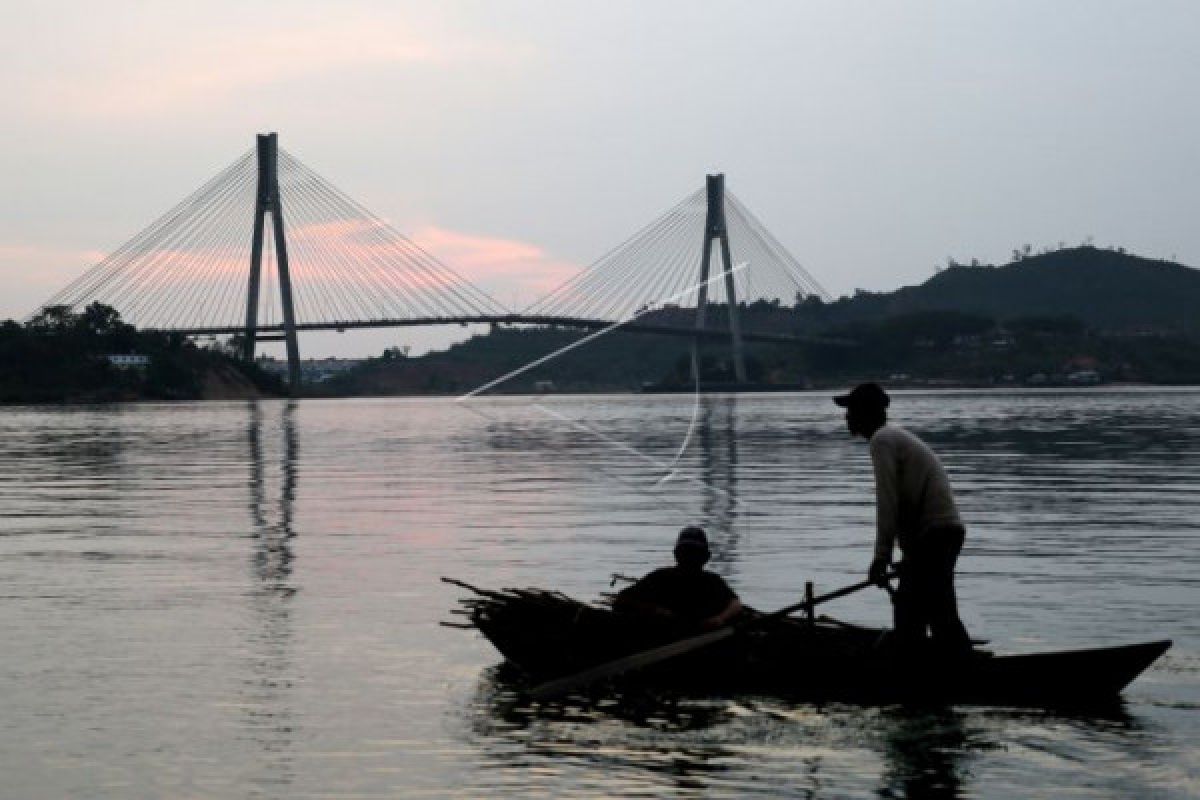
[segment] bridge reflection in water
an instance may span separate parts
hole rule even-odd
[[[248,640],[242,650],[246,668],[239,693],[244,729],[259,752],[255,773],[245,776],[246,783],[272,793],[291,787],[297,774],[295,748],[300,717],[294,708],[296,661],[292,599],[296,591],[292,579],[294,553],[292,543],[299,454],[295,401],[247,403],[248,480],[252,581],[246,594],[252,621],[246,628]]]

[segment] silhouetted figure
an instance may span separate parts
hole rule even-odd
[[[846,408],[846,423],[851,433],[868,439],[876,486],[877,532],[874,557],[868,572],[869,579],[882,585],[892,558],[894,544],[899,544],[903,557],[897,591],[894,596],[894,628],[902,644],[913,645],[925,639],[927,627],[935,645],[948,651],[969,652],[971,641],[958,615],[954,584],[954,567],[966,536],[945,470],[932,450],[916,436],[901,427],[887,424],[886,410],[891,399],[877,383],[866,383],[856,386],[850,393],[833,398],[836,404]]]
[[[676,565],[655,570],[617,594],[612,607],[618,612],[638,614],[687,627],[709,629],[720,627],[733,619],[743,609],[739,598],[721,577],[703,569],[711,555],[705,531],[697,527],[686,527],[679,534],[674,551]]]

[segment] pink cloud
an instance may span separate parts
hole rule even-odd
[[[523,306],[544,295],[578,272],[579,265],[554,258],[537,245],[517,240],[474,234],[426,224],[406,238],[447,266],[465,280],[489,293],[503,304]],[[383,222],[366,220],[332,220],[289,227],[289,239],[293,244],[293,259],[299,280],[324,281],[318,273],[303,277],[306,250],[311,247],[357,259],[358,266],[347,280],[367,281],[391,269],[403,270],[405,282],[410,285],[435,289],[448,287],[452,280],[411,268],[404,246],[397,242],[395,232]]]
[[[524,306],[558,286],[580,270],[580,266],[553,257],[540,247],[524,241],[477,234],[426,224],[406,238],[471,283],[490,294],[504,305]],[[293,260],[299,270],[305,269],[304,256],[308,245],[360,258],[355,280],[365,281],[388,270],[402,270],[406,284],[433,289],[441,289],[449,286],[452,278],[412,269],[407,260],[397,258],[405,249],[396,242],[396,234],[385,222],[357,221],[336,221],[301,224],[288,230],[289,240],[294,243]],[[314,282],[323,279],[313,274]]]
[[[519,294],[519,306],[528,305],[579,272],[580,265],[554,258],[539,246],[517,240],[479,235],[428,225],[412,233],[412,240],[450,266],[465,278],[495,295],[502,302],[509,302],[514,292]]]
[[[333,220],[290,226],[288,232],[293,280],[299,297],[338,296],[333,290],[348,286],[443,292],[457,282],[450,272],[415,265],[419,248],[447,267],[460,278],[485,291],[503,305],[518,311],[580,271],[578,265],[552,257],[542,247],[518,240],[474,234],[431,225],[422,226],[410,237],[399,237],[385,222],[366,220]],[[121,292],[147,298],[170,291],[200,302],[218,289],[226,293],[231,276],[249,275],[249,241],[222,247],[199,247],[156,251],[153,263],[140,267],[140,277],[121,283]],[[7,313],[24,315],[105,258],[102,252],[0,243],[0,267],[22,280],[19,305]],[[264,281],[275,282],[275,265],[270,250],[264,251]],[[88,298],[109,302],[107,286]],[[332,274],[331,264],[341,264],[341,274]],[[345,313],[353,310],[354,302],[347,302]]]
[[[165,48],[160,41],[121,41],[122,58],[112,58],[109,52],[93,54],[84,61],[87,68],[63,67],[31,85],[27,100],[45,112],[97,118],[151,116],[206,107],[252,89],[344,69],[415,65],[443,67],[464,63],[523,60],[529,48],[517,43],[466,37],[443,29],[436,23],[407,14],[376,9],[370,14],[341,11],[333,18],[242,29],[221,18],[217,27],[183,32]]]
[[[104,255],[94,250],[28,243],[0,243],[0,274],[4,274],[4,291],[0,293],[0,318],[24,318],[54,293],[82,274],[85,268],[99,261]]]
[[[390,284],[435,291],[445,289],[459,282],[450,272],[417,267],[418,253],[382,221],[364,220],[334,220],[290,226],[288,232],[292,270],[298,286],[323,284],[330,287],[349,284],[374,287]],[[342,274],[332,275],[329,265],[341,264]]]
[[[365,219],[333,220],[319,222],[308,222],[301,224],[287,226],[288,238],[290,242],[327,246],[332,242],[343,247],[378,249],[378,236],[387,234],[388,229],[385,224]]]
[[[77,273],[81,266],[96,263],[104,257],[103,252],[87,249],[68,248],[52,245],[5,243],[0,243],[0,268],[7,273],[19,273],[32,283],[43,283],[50,285],[64,276],[70,276]]]

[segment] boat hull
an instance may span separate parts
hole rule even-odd
[[[822,618],[811,622],[788,619],[754,627],[720,642],[621,676],[620,681],[687,692],[747,692],[780,694],[807,700],[871,703],[924,702],[1048,707],[1112,703],[1123,689],[1171,646],[1167,640],[1112,647],[1018,655],[995,655],[982,651],[954,658],[930,649],[901,650],[892,646],[885,631]],[[558,594],[536,590],[507,590],[503,592],[481,592],[463,601],[469,621],[532,683],[565,676],[691,635],[696,632],[662,627]]]

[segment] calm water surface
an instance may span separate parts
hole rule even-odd
[[[767,609],[794,601],[810,578],[823,590],[859,580],[870,557],[873,515],[869,462],[824,394],[710,397],[695,410],[689,396],[571,398],[483,400],[467,407],[443,400],[317,401],[0,410],[0,796],[7,798],[743,797],[1192,797],[1200,795],[1200,536],[1200,390],[898,394],[893,416],[934,443],[950,470],[969,529],[959,593],[968,627],[1003,652],[1173,638],[1176,647],[1127,691],[1124,708],[1096,717],[960,707],[940,711],[811,706],[761,698],[695,699],[646,708],[531,709],[494,682],[495,651],[475,633],[441,627],[460,592],[437,581],[444,574],[489,586],[550,586],[590,600],[607,590],[611,573],[638,574],[667,560],[675,531],[686,522],[706,525],[715,544],[715,566],[751,604]],[[827,608],[842,618],[876,624],[889,619],[885,595],[857,593]],[[687,441],[673,475],[665,469]]]

